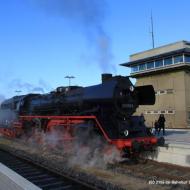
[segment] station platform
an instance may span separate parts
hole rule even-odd
[[[35,185],[18,174],[1,163],[0,164],[0,190],[40,190],[40,188]]]
[[[164,136],[166,145],[163,147],[159,147],[157,151],[154,155],[151,156],[152,159],[157,161],[159,162],[163,162],[178,165],[188,167],[190,167],[190,130],[182,129],[166,129],[165,134]],[[159,136],[157,134],[157,138],[163,136],[162,130]]]

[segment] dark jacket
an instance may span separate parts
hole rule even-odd
[[[165,127],[165,117],[164,116],[160,116],[158,120],[159,126],[161,127]]]
[[[154,126],[156,130],[159,129],[160,125],[159,127],[159,122],[157,120],[154,124]]]

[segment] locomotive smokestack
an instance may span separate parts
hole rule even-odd
[[[102,83],[112,78],[112,74],[108,73],[103,73],[102,76]]]

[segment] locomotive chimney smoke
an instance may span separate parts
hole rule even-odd
[[[13,79],[9,84],[9,88],[17,89],[22,90],[26,90],[27,92],[31,92],[31,91],[33,87],[34,86],[28,83],[23,82],[19,79]]]
[[[17,79],[12,80],[9,84],[9,88],[18,89],[20,90],[18,91],[21,91],[25,93],[35,93],[33,92],[40,93],[44,93],[45,91],[44,89],[48,90],[48,92],[50,88],[51,89],[46,82],[41,79],[40,79],[38,83],[39,83],[39,86],[34,85],[26,82],[21,81],[23,80]],[[44,86],[45,88],[43,88]]]
[[[35,92],[39,92],[44,93],[44,89],[40,87],[35,87],[30,91]]]
[[[75,25],[75,30],[77,28],[81,29],[87,40],[89,45],[93,47],[95,51],[96,60],[100,69],[104,72],[113,71],[111,72],[116,72],[115,66],[111,62],[113,55],[111,49],[111,41],[108,35],[105,30],[103,25],[106,13],[106,8],[107,6],[104,0],[99,1],[95,0],[42,0],[40,1],[36,0],[37,3],[47,11],[54,14],[60,15],[71,22],[71,23]]]
[[[38,82],[39,86],[43,88],[44,90],[48,92],[53,90],[53,89],[50,84],[45,81],[46,80],[40,79]]]
[[[1,94],[0,95],[0,104],[1,106],[1,102],[5,100],[5,96]]]
[[[104,72],[113,71],[115,73],[116,73],[116,69],[114,65],[112,64],[111,63],[113,56],[112,52],[111,51],[111,41],[109,37],[104,31],[100,30],[99,33],[98,40],[97,38],[98,42],[96,45],[97,51],[98,62],[100,66],[102,71]]]

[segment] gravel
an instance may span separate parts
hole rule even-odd
[[[162,185],[149,184],[148,180],[136,177],[135,178],[135,174],[131,175],[126,173],[124,174],[116,172],[113,170],[109,170],[104,168],[90,167],[86,167],[79,165],[75,164],[75,165],[69,163],[69,158],[67,155],[63,155],[53,150],[49,150],[41,148],[40,146],[36,147],[32,147],[22,142],[17,141],[13,141],[0,137],[0,148],[9,152],[13,153],[13,154],[31,161],[56,172],[61,174],[88,184],[93,186],[98,189],[119,190],[127,189],[128,190],[152,190],[150,189],[159,190],[168,190],[174,188],[170,186]],[[180,188],[176,188],[176,190],[178,189]]]

